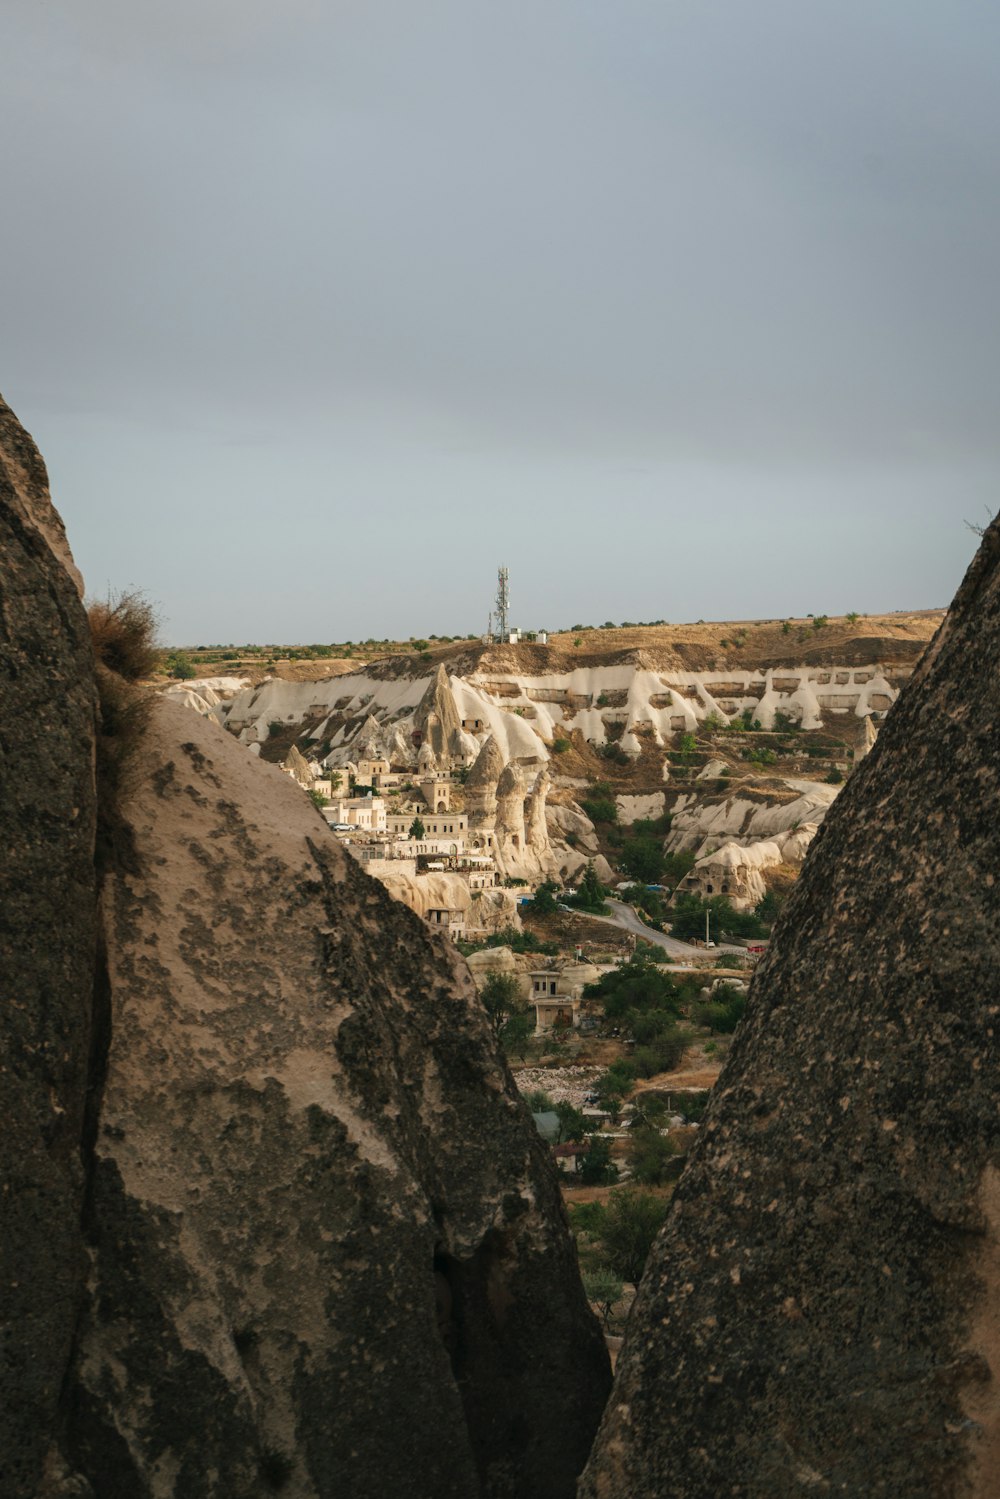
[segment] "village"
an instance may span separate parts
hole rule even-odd
[[[479,644],[416,662],[401,654],[304,677],[205,678],[168,689],[197,711],[218,719],[251,753],[283,770],[313,802],[346,855],[464,955],[498,1042],[560,1175],[589,1294],[613,1343],[630,1309],[628,1258],[612,1251],[616,1215],[642,1210],[646,1238],[655,1233],[719,1076],[773,923],[839,790],[874,745],[883,718],[911,668],[904,631],[883,622],[874,649],[854,619],[833,624],[826,644],[826,619],[799,625],[793,648],[781,623],[719,627],[719,648],[680,650],[650,626],[638,646],[576,654],[583,639],[509,628],[507,569],[500,568],[495,614]],[[805,664],[787,664],[792,648]]]

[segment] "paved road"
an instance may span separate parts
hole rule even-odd
[[[606,903],[611,915],[603,917],[587,913],[590,919],[602,920],[634,933],[650,943],[660,946],[673,957],[688,960],[706,955],[706,950],[670,937],[645,924],[630,905],[609,898]],[[721,943],[716,951],[743,953],[742,948]]]

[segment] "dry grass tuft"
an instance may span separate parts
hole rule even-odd
[[[137,592],[89,605],[88,614],[95,653],[99,708],[99,721],[96,750],[96,775],[98,794],[97,860],[101,870],[130,867],[132,838],[121,808],[140,764],[139,754],[155,698],[151,690],[138,684],[151,675],[162,656],[156,644],[157,618],[154,608]]]
[[[95,653],[98,663],[128,682],[134,683],[151,676],[161,659],[161,653],[156,643],[158,620],[154,607],[138,592],[129,592],[107,600],[90,603],[88,616]]]

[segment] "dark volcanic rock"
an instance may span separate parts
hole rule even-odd
[[[583,1295],[552,1166],[501,1062],[464,961],[347,857],[296,784],[187,709],[163,702],[156,710],[147,748],[147,773],[127,811],[134,833],[134,869],[108,880],[106,899],[112,1031],[89,1217],[92,1271],[69,1387],[72,1459],[100,1496],[237,1499],[280,1492],[288,1499],[556,1499],[573,1494],[609,1385],[606,1349]]]
[[[94,845],[96,806],[94,779],[95,690],[90,635],[61,523],[49,500],[45,468],[38,452],[7,406],[0,400],[0,839],[3,849],[0,925],[0,1491],[6,1499],[32,1495],[55,1422],[56,1405],[74,1324],[83,1260],[80,1220],[84,1178],[81,1162],[97,926]]]
[[[1000,708],[1000,526],[993,524],[950,614],[863,764],[825,822],[752,990],[744,1024],[642,1285],[606,1417],[580,1492],[587,1499],[721,1499],[831,1494],[868,1499],[939,1499],[1000,1494]]]

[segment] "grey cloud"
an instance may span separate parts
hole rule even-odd
[[[867,607],[944,602],[969,548],[961,522],[996,491],[1000,312],[993,285],[1000,239],[998,17],[965,0],[946,8],[847,3],[548,0],[313,3],[18,2],[11,8],[0,72],[6,387],[59,469],[60,499],[87,572],[139,581],[149,567],[176,632],[335,635],[480,625],[479,585],[468,582],[467,521],[475,510],[529,528],[545,560],[523,562],[536,613],[644,617],[712,612],[693,579],[665,610],[653,559],[708,551],[732,613],[813,607],[765,602],[745,564],[747,538],[768,533],[786,576],[807,550],[825,608],[858,606],[844,580],[860,565],[858,524],[902,559],[865,580]],[[334,601],[310,545],[274,534],[276,509],[352,526],[362,497],[385,542],[382,598],[344,576]],[[425,619],[404,558],[426,542],[426,515],[438,517],[440,568],[463,578],[448,606],[460,619]],[[159,514],[198,514],[197,559]],[[300,578],[279,599],[276,558]],[[238,568],[211,569],[237,545]]]

